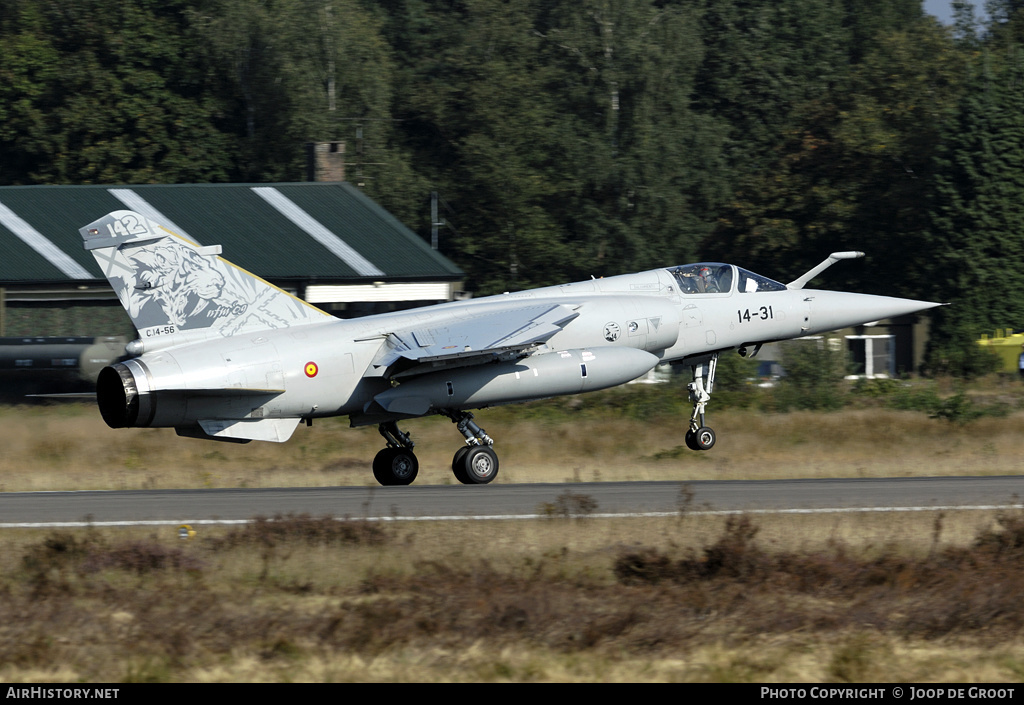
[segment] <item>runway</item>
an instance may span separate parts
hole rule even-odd
[[[594,503],[592,516],[654,516],[687,513],[795,513],[1020,508],[1024,491],[1024,477],[1018,476],[860,479],[813,479],[758,481],[651,482],[463,485],[444,486],[283,488],[50,492],[0,493],[0,528],[52,527],[56,526],[241,523],[259,517],[294,514],[385,521],[520,519],[545,516],[545,507],[569,493],[589,498]]]

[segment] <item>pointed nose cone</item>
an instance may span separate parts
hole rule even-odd
[[[939,303],[881,296],[831,291],[803,290],[804,297],[809,306],[809,313],[806,334],[816,334],[898,317],[931,309],[943,305]]]

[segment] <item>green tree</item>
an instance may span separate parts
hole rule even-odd
[[[705,48],[694,91],[695,106],[702,112],[724,119],[729,127],[726,155],[730,167],[736,175],[757,174],[769,179],[768,168],[775,160],[775,150],[799,130],[801,113],[808,104],[824,100],[844,81],[850,62],[850,20],[840,0],[775,0],[753,3],[742,0],[700,0],[699,33]]]
[[[941,153],[936,160],[937,175],[932,204],[932,233],[929,251],[932,262],[933,298],[954,304],[935,313],[929,356],[931,369],[969,376],[987,371],[987,362],[978,355],[976,341],[980,333],[999,327],[1019,327],[1024,317],[1024,99],[1024,46],[1013,44],[1003,47],[998,55],[986,50],[977,64],[955,119],[947,128]]]
[[[719,258],[737,261],[783,280],[796,276],[822,260],[832,250],[865,250],[869,258],[828,272],[828,286],[907,296],[920,295],[927,286],[925,241],[928,225],[927,196],[931,186],[933,158],[950,110],[960,95],[965,56],[954,50],[951,34],[932,19],[919,16],[916,22],[872,36],[866,47],[851,45],[847,53],[861,58],[834,89],[802,104],[791,116],[794,122],[785,139],[774,148],[775,159],[764,173],[752,172],[740,178],[734,201],[720,213],[718,227],[705,249]]]
[[[190,48],[183,38],[187,33],[186,17],[193,0],[144,1],[126,4],[107,0],[55,0],[44,5],[16,0],[4,10],[1,71],[0,110],[7,119],[0,133],[0,148],[4,156],[0,173],[5,183],[87,183],[226,180],[231,160],[229,140],[217,129],[217,101],[209,98],[206,69],[192,62]]]
[[[208,14],[196,18],[209,64],[215,66],[222,83],[220,92],[230,100],[231,131],[240,144],[237,179],[249,181],[298,180],[304,179],[304,143],[342,140],[345,144],[346,177],[406,222],[415,220],[428,191],[410,167],[411,156],[401,146],[392,116],[395,63],[392,50],[383,36],[383,23],[376,13],[356,0],[215,0],[209,4]]]
[[[398,141],[391,117],[393,61],[374,14],[355,0],[141,0],[127,4],[108,0],[56,0],[46,4],[14,0],[0,7],[0,183],[106,183],[303,180],[305,141],[346,140],[351,177],[403,218],[414,216],[417,179]]]
[[[874,47],[852,72],[850,89],[834,133],[845,157],[841,163],[856,200],[840,242],[842,248],[865,250],[870,254],[862,268],[848,268],[839,276],[838,283],[876,293],[912,297],[926,295],[930,288],[928,195],[935,181],[935,156],[943,141],[943,131],[963,91],[963,76],[970,54],[955,47],[949,31],[928,16],[897,30],[889,31],[874,39]]]
[[[843,382],[848,366],[848,355],[840,339],[820,339],[787,341],[781,344],[782,363],[787,373],[773,392],[774,402],[779,410],[799,409],[816,410],[834,410],[842,407],[845,400]]]
[[[593,272],[607,275],[694,259],[701,238],[708,232],[712,214],[728,193],[722,157],[724,122],[694,110],[691,105],[704,52],[699,30],[699,10],[685,4],[661,6],[640,0],[606,0],[574,4],[540,16],[538,25],[545,39],[544,52],[557,67],[564,92],[565,138],[572,188],[560,218],[566,232]]]
[[[609,0],[553,5],[532,0],[468,0],[443,4],[396,0],[388,4],[387,33],[401,64],[396,115],[421,168],[452,209],[448,216],[458,233],[445,237],[449,253],[472,273],[472,287],[485,293],[657,266],[691,257],[722,189],[708,173],[717,166],[721,135],[713,119],[695,114],[689,107],[701,47],[692,10],[640,0]]]
[[[47,34],[45,20],[39,4],[16,0],[0,5],[0,184],[13,184],[26,183],[30,173],[39,169],[39,163],[47,158],[47,87],[57,80],[60,66],[59,54]]]
[[[386,34],[395,47],[400,67],[395,114],[418,169],[448,205],[447,218],[451,225],[442,239],[442,249],[471,273],[470,287],[484,294],[546,282],[569,260],[552,217],[543,204],[558,190],[558,176],[553,162],[555,98],[546,88],[548,70],[537,62],[538,37],[532,32],[531,3],[472,0],[444,5],[414,1],[390,3]]]

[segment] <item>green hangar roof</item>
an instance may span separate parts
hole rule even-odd
[[[78,229],[114,210],[133,210],[203,245],[221,245],[224,258],[269,280],[345,284],[367,284],[378,281],[403,282],[456,281],[465,277],[462,271],[350,183],[312,183],[96,186],[34,186],[0,187],[0,284],[104,280],[92,255],[84,250]]]

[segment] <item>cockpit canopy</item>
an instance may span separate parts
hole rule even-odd
[[[785,285],[771,279],[732,265],[720,263],[699,263],[677,266],[668,270],[678,282],[681,294],[707,294],[712,293],[727,294],[733,291],[734,279],[739,293],[745,293],[787,290]]]

